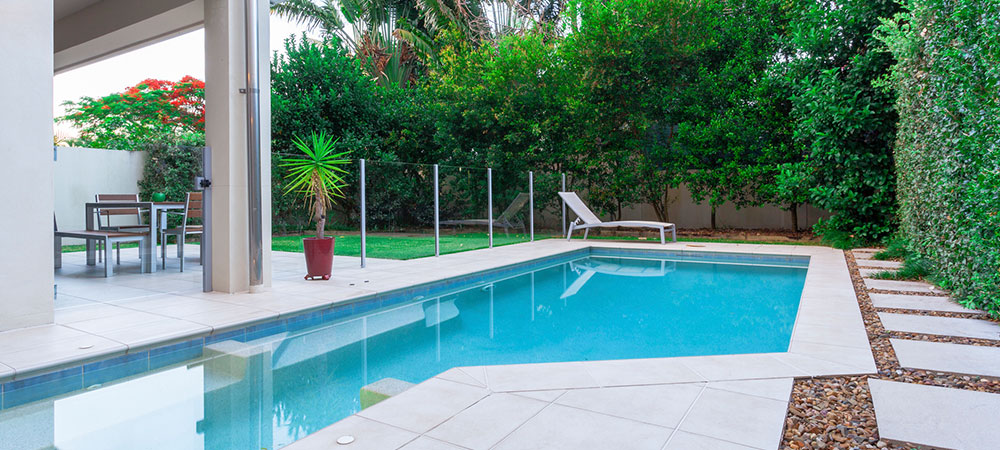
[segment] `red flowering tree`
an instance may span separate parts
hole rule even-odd
[[[79,138],[70,141],[72,145],[88,147],[132,150],[162,140],[190,134],[204,135],[204,82],[188,75],[176,82],[153,79],[146,79],[122,92],[98,98],[84,97],[77,101],[66,102],[67,114],[56,120],[72,125],[79,130]]]

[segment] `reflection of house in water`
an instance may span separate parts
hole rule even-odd
[[[560,298],[564,299],[576,295],[595,274],[630,277],[662,277],[676,270],[676,262],[671,261],[637,258],[607,257],[593,256],[588,258],[570,262],[569,265],[571,270],[579,275],[577,279],[565,289]]]
[[[206,347],[204,364],[205,390],[205,419],[199,423],[199,432],[204,434],[205,448],[227,448],[235,442],[246,442],[248,448],[273,448],[287,444],[360,409],[358,398],[361,387],[384,376],[386,360],[401,359],[391,351],[427,354],[431,339],[407,340],[407,346],[385,345],[384,342],[397,342],[416,329],[432,329],[460,315],[453,299],[434,299],[319,328],[275,335],[244,343],[233,340],[215,343]],[[372,351],[377,352],[379,370],[368,371]],[[436,344],[440,353],[440,332]]]

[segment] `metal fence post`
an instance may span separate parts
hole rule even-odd
[[[487,167],[487,184],[488,206],[488,232],[489,248],[493,248],[494,243],[493,240],[493,221],[492,198],[492,169]]]
[[[528,171],[529,193],[529,219],[530,241],[533,242],[534,240],[534,205],[533,182],[533,171]]]
[[[366,268],[366,182],[365,159],[359,159],[360,169],[360,248],[361,268]]]
[[[562,236],[566,235],[566,205],[564,200],[560,196],[561,206],[561,226]],[[566,177],[565,173],[561,173],[561,192],[566,192]]]
[[[439,165],[434,163],[433,168],[434,184],[433,182],[434,194],[434,227],[435,249],[435,256],[440,256],[440,237],[439,228],[440,224],[439,215],[439,198],[440,194],[439,187]]]

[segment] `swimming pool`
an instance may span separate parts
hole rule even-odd
[[[114,448],[227,449],[277,449],[360,410],[360,388],[388,377],[416,384],[454,366],[773,352],[787,351],[808,264],[807,257],[775,257],[681,252],[588,250],[378,296],[328,313],[307,315],[303,320],[261,325],[203,341],[201,345],[178,346],[146,353],[146,369],[121,380],[113,377],[123,364],[143,367],[139,361],[119,358],[116,365],[94,366],[96,375],[80,380],[85,389],[13,406],[0,411],[0,422],[16,421],[31,429],[45,429],[48,442],[64,449]]]

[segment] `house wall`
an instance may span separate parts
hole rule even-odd
[[[142,178],[144,164],[147,158],[147,152],[83,148],[57,147],[54,151],[54,209],[59,228],[63,230],[81,230],[86,228],[84,203],[95,201],[95,194],[101,193],[112,194],[139,193],[138,183]],[[114,218],[114,225],[122,225],[135,224],[136,220],[120,216]],[[64,245],[83,243],[83,240],[64,239]]]
[[[53,321],[54,274],[53,269],[53,240],[51,222],[53,207],[53,170],[52,155],[53,133],[53,52],[53,3],[49,1],[27,0],[4,0],[0,17],[0,102],[0,160],[0,191],[9,200],[0,219],[0,284],[0,331],[49,323]]]

